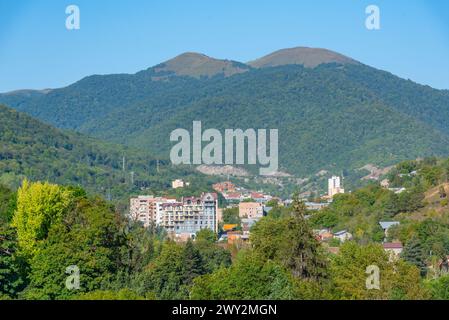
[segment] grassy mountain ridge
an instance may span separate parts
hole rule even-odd
[[[301,65],[312,68],[316,67],[322,64],[336,63],[345,64],[357,64],[359,63],[352,59],[332,51],[324,49],[311,48],[305,47],[297,47],[295,48],[282,49],[255,60],[248,62],[248,65],[257,68],[262,68],[286,65]]]
[[[202,54],[189,52],[180,55],[155,67],[154,66],[154,71],[161,76],[155,75],[152,80],[162,80],[167,79],[166,75],[173,74],[177,76],[188,76],[196,78],[206,77],[212,77],[220,74],[227,77],[236,74],[246,72],[251,68],[244,64],[235,61],[215,59]]]

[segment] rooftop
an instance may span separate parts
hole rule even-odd
[[[400,242],[396,243],[384,243],[383,246],[384,249],[402,249],[403,247],[402,243],[398,243]]]
[[[383,230],[387,229],[391,228],[391,227],[396,225],[400,225],[400,222],[394,221],[389,222],[383,221],[379,222],[379,223]]]

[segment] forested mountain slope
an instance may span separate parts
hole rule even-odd
[[[125,74],[88,77],[66,88],[37,92],[23,91],[0,95],[0,101],[58,127],[72,129],[103,139],[145,149],[163,158],[168,158],[171,145],[168,134],[176,128],[190,128],[194,120],[201,120],[204,128],[279,129],[280,142],[279,161],[281,169],[295,175],[310,175],[322,169],[335,171],[358,168],[366,164],[389,165],[402,160],[433,155],[440,156],[449,155],[449,91],[433,89],[373,68],[328,50],[304,48],[295,48],[277,52],[250,63],[251,66],[227,60],[220,60],[193,53],[184,54],[167,62],[132,75]]]
[[[17,187],[25,177],[32,180],[45,180],[62,184],[80,185],[95,193],[114,199],[124,197],[143,188],[149,188],[153,190],[163,190],[171,187],[171,179],[183,177],[198,177],[199,173],[193,173],[192,170],[181,167],[172,168],[167,161],[159,161],[148,153],[110,143],[106,143],[75,133],[65,132],[42,123],[25,114],[21,113],[0,105],[0,183],[13,187]],[[125,163],[123,171],[123,157],[125,157]]]

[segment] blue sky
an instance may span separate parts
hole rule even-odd
[[[226,58],[245,62],[282,48],[304,46],[327,48],[341,53],[367,64],[432,87],[449,89],[449,1],[431,0],[254,0],[115,0],[111,1],[95,0],[0,0],[0,92],[26,88],[37,89],[63,87],[90,74],[133,73],[164,61],[186,51],[200,52],[216,58]],[[72,4],[78,5],[81,12],[81,30],[70,31],[65,28],[65,8]],[[381,13],[381,30],[370,31],[365,28],[365,8],[371,4],[378,5]]]

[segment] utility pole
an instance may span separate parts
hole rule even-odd
[[[123,156],[122,163],[122,170],[124,173],[125,169],[125,156]]]

